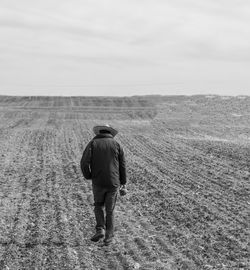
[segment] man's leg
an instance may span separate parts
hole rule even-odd
[[[114,189],[109,190],[106,192],[105,201],[106,219],[106,231],[104,243],[108,244],[111,242],[114,235],[114,210],[117,198],[118,188],[114,188]]]
[[[94,210],[96,222],[96,234],[90,239],[95,242],[96,242],[103,237],[104,237],[105,227],[104,207],[105,197],[105,191],[103,188],[93,185],[94,204]]]

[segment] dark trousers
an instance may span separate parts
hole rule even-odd
[[[106,230],[106,235],[113,235],[114,231],[114,210],[117,198],[118,190],[118,188],[107,188],[101,187],[94,185],[92,185],[93,189],[94,201],[94,210],[96,221],[96,231]],[[106,211],[106,216],[105,214]]]

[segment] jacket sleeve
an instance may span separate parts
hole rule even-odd
[[[125,185],[127,181],[126,172],[126,166],[124,152],[121,146],[119,144],[119,169],[120,181],[121,185]]]
[[[92,149],[91,151],[92,142],[93,141],[89,142],[84,151],[80,162],[81,170],[83,174],[83,176],[87,179],[91,179],[91,166],[90,168],[91,163]]]

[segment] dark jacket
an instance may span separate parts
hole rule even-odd
[[[83,174],[86,179],[92,179],[93,184],[102,187],[118,187],[126,184],[126,168],[124,154],[123,150],[119,143],[115,140],[111,134],[101,134],[96,136],[89,142],[84,151],[82,156],[81,163],[81,169]]]

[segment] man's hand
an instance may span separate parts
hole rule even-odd
[[[120,188],[120,190],[119,191],[121,196],[125,196],[127,194],[127,190],[125,185],[121,185]]]

